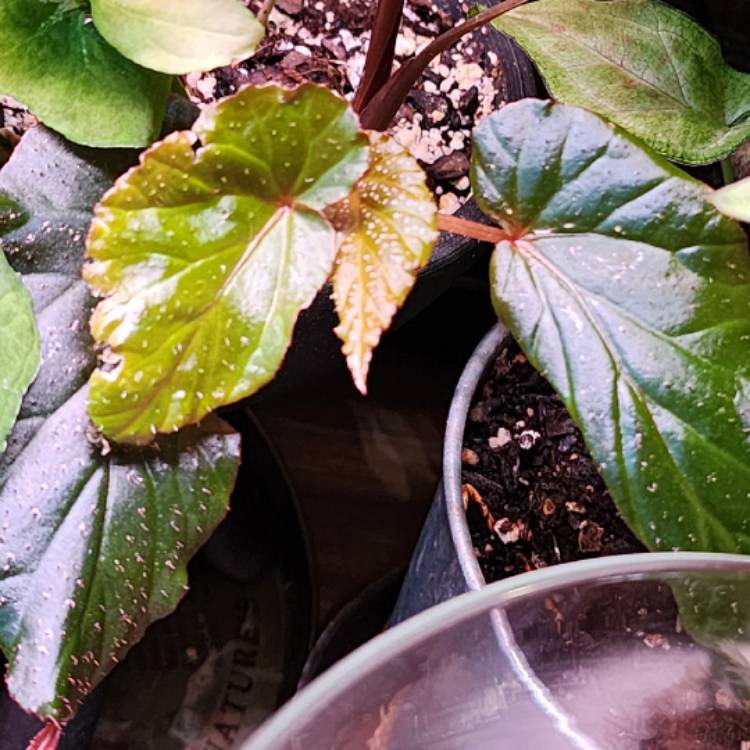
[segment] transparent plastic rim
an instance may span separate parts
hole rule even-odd
[[[481,590],[473,591],[422,612],[372,640],[339,662],[314,681],[281,709],[242,746],[242,750],[271,750],[279,746],[293,730],[307,723],[324,706],[338,699],[378,667],[455,625],[530,596],[541,596],[556,590],[598,581],[648,579],[661,574],[701,572],[750,573],[750,556],[710,553],[684,552],[644,553],[572,562],[521,574],[486,586]]]

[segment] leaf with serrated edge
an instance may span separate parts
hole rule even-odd
[[[143,147],[159,135],[172,78],[138,66],[113,49],[87,20],[86,9],[74,3],[69,7],[63,4],[41,0],[1,0],[0,5],[0,93],[12,95],[28,107],[41,121],[75,141],[92,146]]]
[[[603,115],[644,140],[648,145],[672,159],[687,163],[705,163],[721,159],[750,137],[750,75],[733,70],[723,61],[718,41],[688,17],[656,0],[542,0],[515,9],[493,23],[520,43],[539,67],[551,94],[562,102],[584,107]]]
[[[239,460],[239,437],[216,418],[158,442],[152,449],[114,449],[108,454],[92,440],[95,434],[86,415],[86,381],[96,362],[87,322],[94,303],[80,274],[84,237],[95,201],[112,181],[106,164],[123,158],[123,154],[75,149],[50,131],[38,128],[28,132],[0,174],[0,193],[8,194],[22,207],[25,224],[0,231],[0,242],[14,268],[20,273],[33,298],[42,340],[42,368],[22,403],[19,417],[0,463],[0,643],[9,661],[7,683],[14,698],[28,711],[60,721],[68,720],[88,691],[99,682],[144,632],[149,623],[173,610],[185,591],[187,561],[223,517]]]
[[[332,280],[336,309],[341,321],[335,332],[343,342],[343,351],[356,386],[362,393],[366,393],[367,374],[374,349],[416,281],[417,272],[428,260],[437,237],[435,202],[426,184],[424,173],[414,158],[391,138],[379,133],[371,133],[370,166],[352,194],[325,212],[339,233],[337,258]]]
[[[367,167],[369,144],[346,102],[323,87],[308,84],[292,91],[273,86],[246,89],[204,111],[191,132],[176,133],[144,153],[140,166],[123,176],[97,207],[87,246],[91,261],[84,275],[96,291],[107,296],[91,318],[94,337],[107,346],[106,360],[117,365],[99,368],[91,378],[90,415],[107,436],[120,442],[146,443],[158,432],[168,432],[197,421],[217,407],[250,395],[271,379],[282,363],[299,312],[308,306],[333,270],[336,233],[321,212],[348,194]],[[203,144],[194,152],[195,138]]]
[[[710,190],[663,159],[645,151],[634,139],[594,114],[573,107],[526,99],[491,116],[475,130],[472,170],[473,191],[482,210],[502,222],[515,239],[498,243],[491,263],[492,288],[496,309],[532,362],[550,381],[583,431],[588,446],[621,513],[635,533],[651,548],[750,552],[747,508],[750,491],[750,268],[745,235],[739,225],[721,215],[709,202]]]
[[[104,38],[124,56],[147,68],[173,74],[184,74],[194,71],[204,71],[241,61],[251,56],[264,36],[264,27],[240,0],[111,0],[91,0],[91,6],[94,23]]]
[[[5,450],[7,436],[13,425],[20,407],[22,396],[35,377],[39,366],[40,356],[40,344],[31,299],[19,277],[9,266],[4,256],[0,252],[0,454]]]
[[[711,200],[718,210],[726,215],[738,220],[745,222],[750,222],[750,177],[734,183],[732,183],[714,192],[711,197]]]

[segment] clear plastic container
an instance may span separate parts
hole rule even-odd
[[[243,746],[243,750],[722,750],[750,749],[750,716],[746,709],[746,661],[750,631],[750,557],[693,553],[659,553],[606,558],[562,565],[518,576],[436,606],[379,636],[329,670],[287,704]]]

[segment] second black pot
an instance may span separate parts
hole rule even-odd
[[[483,588],[486,584],[474,552],[462,498],[461,467],[461,454],[465,425],[472,398],[478,386],[494,360],[508,331],[498,323],[482,340],[468,361],[456,388],[448,416],[444,444],[442,479],[409,566],[399,598],[390,620],[390,624],[396,624],[427,608],[466,592]]]

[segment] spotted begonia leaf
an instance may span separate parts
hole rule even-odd
[[[89,19],[85,2],[42,0],[1,0],[0,5],[0,93],[11,95],[23,103],[44,123],[77,142],[93,146],[143,147],[159,135],[172,80],[169,76],[142,68],[124,57],[106,42]]]
[[[90,0],[94,24],[105,39],[124,56],[147,68],[173,74],[183,74],[195,71],[209,70],[241,61],[252,55],[264,34],[264,27],[240,0],[121,0]]]
[[[352,194],[329,209],[327,215],[339,233],[336,263],[332,281],[336,308],[341,322],[335,331],[343,343],[343,351],[356,386],[364,394],[372,352],[416,281],[417,272],[428,260],[437,237],[435,202],[426,184],[425,175],[414,158],[391,138],[379,133],[371,133],[370,167]]]
[[[113,668],[153,620],[170,613],[184,594],[188,559],[224,516],[239,461],[239,437],[217,418],[161,440],[149,449],[124,449],[101,442],[86,415],[87,380],[97,361],[87,322],[95,302],[80,276],[85,237],[94,203],[113,180],[109,170],[126,155],[72,148],[63,139],[41,127],[28,132],[0,174],[0,195],[8,195],[19,205],[21,219],[0,230],[0,244],[32,295],[42,340],[42,366],[21,407],[20,414],[0,463],[0,644],[8,660],[7,684],[13,697],[28,711],[65,723],[85,695]]]
[[[710,190],[595,114],[576,108],[532,99],[508,106],[486,120],[475,130],[472,175],[475,196],[482,209],[503,224],[511,238],[498,244],[492,259],[492,287],[496,309],[532,362],[550,380],[581,427],[592,454],[621,513],[635,533],[651,548],[750,552],[750,268],[746,236],[739,225],[720,214],[710,201]]]
[[[669,158],[686,163],[704,163],[722,159],[750,137],[750,75],[732,69],[723,61],[719,42],[690,18],[657,0],[541,0],[515,9],[493,22],[496,27],[515,38],[538,65],[551,94],[562,102],[584,107],[608,117]]]
[[[146,443],[158,432],[168,432],[200,419],[215,408],[250,395],[271,379],[283,361],[299,311],[308,306],[333,270],[336,234],[322,212],[347,195],[367,168],[369,144],[346,102],[323,87],[308,84],[292,91],[275,86],[248,88],[204,111],[191,132],[176,133],[144,153],[140,165],[122,177],[98,205],[88,243],[89,263],[84,276],[98,293],[106,295],[91,320],[95,339],[108,347],[104,363],[91,377],[90,415],[107,436],[121,442]]]

